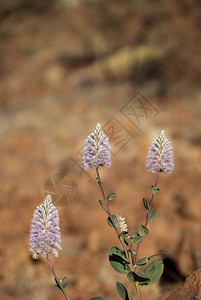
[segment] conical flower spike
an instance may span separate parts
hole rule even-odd
[[[45,257],[50,253],[55,254],[53,255],[58,256],[58,251],[61,250],[61,245],[60,247],[61,239],[59,223],[59,217],[58,212],[55,206],[53,205],[51,196],[47,195],[43,203],[38,206],[34,212],[33,216],[32,223],[30,230],[30,246],[29,250],[33,253],[33,259],[37,259],[39,254],[41,254]]]
[[[110,167],[111,165],[111,157],[109,140],[106,134],[103,132],[102,127],[100,123],[99,122],[96,126],[95,130],[87,137],[83,150],[84,156],[83,154],[83,159],[82,164],[84,169],[87,170],[91,168],[95,169],[100,166],[105,166]]]
[[[159,134],[157,139],[154,139],[154,140],[149,148],[148,157],[147,155],[146,169],[152,171],[153,173],[158,171],[159,172],[165,172],[170,173],[172,172],[174,168],[173,155],[172,147],[169,141],[166,137],[165,131],[161,130]]]

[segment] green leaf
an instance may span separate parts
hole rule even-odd
[[[139,282],[139,284],[146,283],[147,283],[151,280],[148,277],[143,274],[139,274],[135,272],[130,272],[127,274],[127,278],[133,283]]]
[[[148,203],[147,199],[143,198],[143,202],[144,206],[147,211],[150,211],[149,201]]]
[[[149,232],[148,228],[143,225],[142,224],[139,228],[139,233],[141,237],[142,235],[142,237],[147,235]]]
[[[130,267],[129,269],[128,263],[125,259],[115,254],[110,254],[109,256],[109,260],[112,267],[118,272],[124,274],[128,274],[126,273],[130,272]]]
[[[117,247],[113,247],[110,249],[106,251],[109,252],[110,255],[114,254],[115,255],[119,256],[125,260],[127,263],[127,260],[125,256],[125,252],[121,249]]]
[[[148,257],[145,257],[141,259],[138,261],[137,261],[136,265],[139,266],[147,264],[151,258],[152,260],[152,258],[160,255],[163,253],[158,253],[153,255],[152,255]]]
[[[160,278],[163,273],[164,267],[163,262],[160,260],[155,260],[144,270],[143,275],[150,279],[150,281],[146,283],[141,283],[141,285],[150,285],[154,283]]]
[[[132,232],[131,235],[132,238],[136,238],[134,237],[138,236],[140,235],[136,232]]]
[[[63,284],[61,284],[64,290],[68,287],[69,283],[67,281],[66,283],[62,285]],[[55,287],[60,290],[62,291],[59,285],[57,284]]]
[[[152,259],[152,258],[163,254],[163,252],[155,254],[154,254],[148,257],[149,260]]]
[[[135,244],[137,244],[141,242],[142,238],[142,236],[138,236],[140,235],[136,236],[133,240],[132,238],[132,243]]]
[[[108,195],[106,199],[106,201],[110,201],[115,199],[116,198],[116,194],[114,193],[112,193]]]
[[[144,265],[150,260],[146,257],[144,258],[143,258],[137,261],[136,265],[139,266]]]
[[[118,226],[118,221],[116,215],[112,215],[113,220],[116,226]],[[109,226],[113,228],[113,223],[111,221],[110,217],[108,217],[107,220]]]
[[[150,220],[157,214],[157,210],[151,210],[149,214],[149,220]]]
[[[64,290],[65,289],[68,287],[69,283],[65,283],[63,286]]]
[[[119,237],[121,237],[125,236],[128,232],[126,231],[122,231],[121,233],[120,231]]]
[[[125,300],[131,300],[133,299],[129,294],[126,288],[123,284],[118,281],[117,280],[116,287],[117,291],[120,297]]]
[[[90,298],[90,300],[107,300],[103,297],[100,296],[96,297]]]
[[[129,250],[129,252],[133,255],[137,254],[136,253],[136,250]]]
[[[154,195],[158,193],[160,190],[158,187],[154,186],[152,186],[152,194],[154,194]]]
[[[107,207],[106,209],[105,202],[103,200],[99,200],[99,202],[103,209],[107,212],[108,212]]]
[[[127,246],[131,245],[131,243],[130,239],[126,236],[124,236],[124,242],[125,242]]]

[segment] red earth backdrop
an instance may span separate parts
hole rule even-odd
[[[80,171],[80,151],[87,136],[99,121],[111,139],[112,153],[112,167],[100,170],[106,193],[116,192],[117,198],[111,205],[112,212],[126,217],[130,232],[136,231],[139,225],[144,222],[145,214],[142,203],[142,197],[150,198],[151,187],[156,176],[144,170],[149,145],[161,129],[165,129],[174,149],[175,170],[171,175],[161,174],[159,183],[160,191],[154,204],[159,214],[149,224],[150,233],[144,240],[139,253],[139,258],[164,251],[165,272],[160,282],[142,291],[143,300],[165,299],[173,288],[182,282],[187,275],[201,266],[201,163],[201,133],[200,129],[201,103],[200,81],[201,77],[201,22],[201,11],[198,2],[185,0],[179,1],[73,1],[34,1],[17,1],[2,1],[0,5],[0,162],[1,169],[0,176],[0,299],[9,300],[60,300],[62,296],[54,287],[54,281],[47,264],[43,259],[33,261],[29,249],[29,229],[34,209],[42,202],[45,192],[63,196],[56,204],[59,210],[62,239],[62,249],[59,258],[52,258],[56,271],[60,277],[67,276],[69,283],[68,293],[72,299],[83,300],[100,295],[112,300],[119,299],[114,287],[117,280],[126,283],[132,294],[132,286],[127,283],[125,276],[116,273],[109,264],[106,249],[119,245],[113,230],[107,225],[105,212],[101,210],[98,201],[101,197],[93,170],[86,174]]]

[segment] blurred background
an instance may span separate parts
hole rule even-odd
[[[112,300],[119,299],[115,288],[116,280],[126,284],[130,292],[134,292],[124,276],[115,272],[109,264],[106,249],[120,245],[112,229],[108,227],[105,213],[97,203],[101,196],[93,170],[87,173],[82,172],[80,151],[87,136],[99,121],[110,138],[112,149],[112,167],[101,169],[101,175],[107,195],[114,191],[118,197],[111,205],[113,214],[122,214],[126,219],[130,232],[134,231],[144,222],[145,214],[142,203],[143,196],[150,200],[151,188],[155,181],[155,175],[144,170],[149,144],[163,128],[174,149],[175,170],[171,175],[161,174],[159,182],[160,192],[156,197],[154,207],[159,213],[149,224],[150,234],[145,238],[139,252],[139,258],[164,251],[165,272],[160,282],[142,291],[143,299],[165,299],[171,290],[183,281],[189,273],[201,267],[201,203],[200,199],[201,185],[201,134],[200,130],[201,102],[200,82],[201,78],[201,13],[199,1],[181,0],[131,1],[41,0],[0,0],[0,163],[1,167],[0,178],[0,300],[55,300],[63,297],[54,287],[54,280],[47,264],[42,258],[34,262],[29,251],[29,232],[33,211],[43,200],[44,194],[51,193],[59,211],[63,250],[58,259],[51,257],[58,276],[62,278],[66,275],[69,282],[68,291],[71,299],[83,300],[100,295]]]

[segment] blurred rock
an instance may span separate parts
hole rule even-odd
[[[201,267],[201,259],[200,261],[201,255],[201,229],[199,225],[198,225],[193,226],[193,227],[183,231],[181,235],[181,240],[178,246],[177,256],[177,260],[178,266],[183,275],[186,276],[194,270]]]
[[[183,284],[171,292],[169,296],[165,299],[168,300],[194,300],[198,299],[197,300],[201,299],[201,289],[200,285],[201,279],[201,269],[199,269],[188,276]]]

